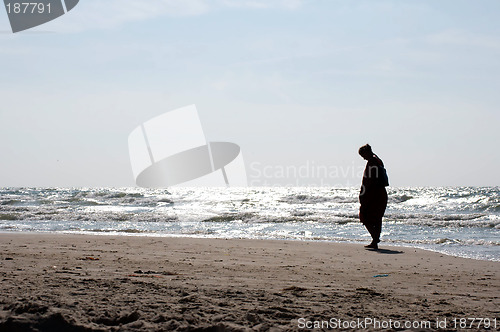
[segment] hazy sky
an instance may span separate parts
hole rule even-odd
[[[140,123],[165,112],[185,105],[196,104],[208,140],[234,142],[241,146],[251,184],[296,184],[359,185],[359,170],[365,164],[357,154],[357,148],[368,141],[385,163],[393,186],[477,186],[500,185],[500,133],[500,0],[469,1],[427,1],[243,0],[80,0],[79,5],[59,19],[26,32],[11,34],[5,10],[0,9],[0,129],[1,159],[0,186],[134,186],[126,142],[129,134]],[[317,176],[314,171],[328,169],[327,176]],[[295,178],[289,170],[302,170]]]

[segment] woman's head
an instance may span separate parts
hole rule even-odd
[[[361,147],[360,147],[358,152],[364,159],[368,159],[372,157],[373,155],[372,149],[370,145],[368,144],[366,144]]]

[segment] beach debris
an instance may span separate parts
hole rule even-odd
[[[6,257],[5,260],[12,260],[14,259],[10,257]]]
[[[87,256],[79,259],[80,260],[89,260],[96,261],[101,259],[97,257]]]
[[[373,276],[374,278],[383,277],[387,277],[390,275],[388,274],[378,274]]]

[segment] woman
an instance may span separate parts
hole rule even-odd
[[[387,175],[382,161],[378,156],[373,153],[370,145],[366,144],[359,149],[359,153],[367,162],[364,172],[359,199],[361,205],[359,214],[360,220],[365,226],[372,238],[372,241],[366,248],[378,249],[378,244],[380,241],[380,237],[382,225],[382,220],[387,204],[388,197],[385,187],[389,185]]]

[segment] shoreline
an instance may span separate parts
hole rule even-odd
[[[19,329],[97,331],[205,330],[230,331],[296,331],[300,323],[337,319],[344,321],[370,318],[382,321],[431,321],[436,324],[436,319],[459,319],[473,316],[499,320],[500,263],[455,257],[412,248],[386,247],[378,251],[366,250],[359,244],[270,240],[170,238],[130,236],[52,234],[0,233],[0,273],[3,291],[0,297],[0,330]],[[367,326],[365,330],[381,330]]]
[[[217,240],[227,240],[272,241],[283,241],[300,242],[323,243],[346,244],[362,245],[363,246],[370,242],[370,238],[365,241],[347,240],[343,241],[329,240],[299,239],[284,239],[262,238],[236,238],[214,237],[209,237],[175,234],[161,234],[137,232],[123,233],[111,231],[107,232],[98,232],[46,231],[12,231],[0,230],[0,234],[28,234],[35,235],[39,234],[54,235],[67,235],[88,236],[131,237],[158,238],[200,239]],[[425,245],[418,245],[412,246],[395,242],[386,242],[382,240],[380,245],[382,250],[385,247],[393,247],[407,249],[416,249],[453,257],[488,262],[500,262],[500,259],[489,259],[482,257],[472,257],[465,255],[454,254],[431,248],[425,248]]]

